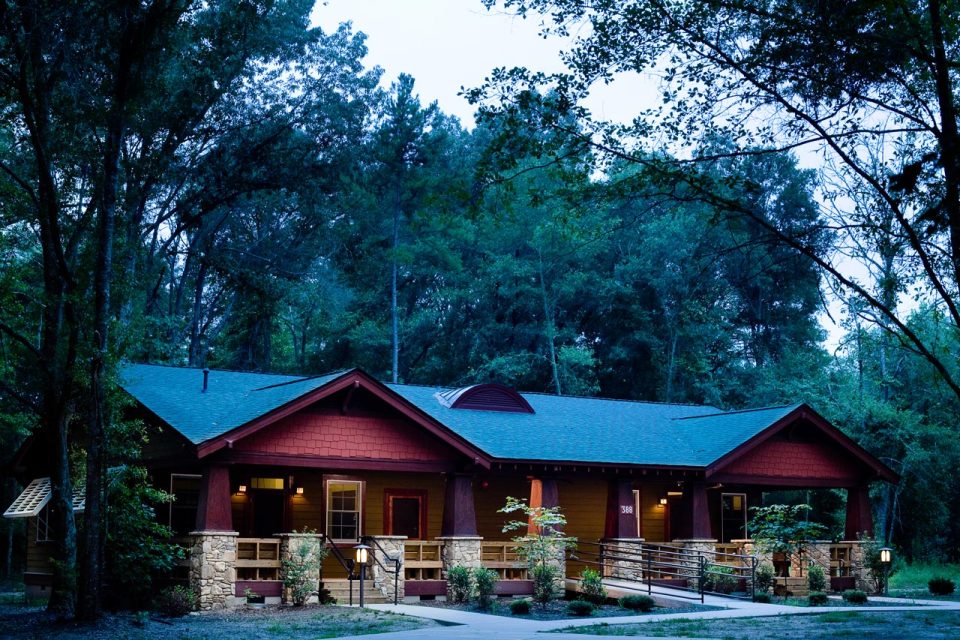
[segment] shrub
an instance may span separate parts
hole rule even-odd
[[[955,590],[955,583],[951,579],[937,575],[928,581],[928,588],[931,594],[939,596],[944,596],[953,594]]]
[[[582,617],[591,615],[595,609],[595,605],[593,603],[582,600],[575,600],[568,603],[567,610],[570,615]]]
[[[451,600],[455,603],[464,603],[469,601],[471,597],[473,589],[473,578],[469,569],[460,565],[451,568],[448,573],[448,586]]]
[[[842,592],[842,598],[847,602],[854,604],[863,604],[867,602],[867,594],[863,591],[854,589],[850,589]]]
[[[653,598],[645,595],[628,595],[620,598],[618,604],[623,608],[630,610],[646,612],[651,611],[655,606],[655,602]]]
[[[881,550],[883,546],[882,542],[872,537],[861,535],[859,538],[861,542],[862,546],[864,566],[870,570],[876,584],[876,593],[881,594],[885,592],[885,584],[889,577],[894,575],[898,569],[896,562],[892,566],[888,566],[881,562]]]
[[[704,585],[705,590],[719,593],[728,594],[734,591],[737,588],[738,580],[733,568],[725,565],[709,565],[706,570]]]
[[[825,606],[828,602],[828,598],[826,593],[821,591],[811,591],[808,597],[808,599],[810,606]]]
[[[181,617],[196,609],[196,597],[193,591],[186,587],[180,585],[167,588],[161,591],[155,602],[155,608],[162,614],[169,617]]]
[[[281,577],[285,588],[289,589],[294,606],[303,606],[312,595],[319,594],[319,583],[318,576],[324,559],[328,553],[327,548],[320,542],[319,537],[296,538],[298,543],[293,549],[289,557],[281,560]],[[300,533],[315,534],[315,530],[310,530],[305,527]]]
[[[756,592],[754,598],[754,602],[759,603],[770,604],[771,600],[769,593],[763,592]]]
[[[534,565],[532,572],[533,588],[533,599],[538,603],[545,604],[553,599],[555,583],[558,571],[555,566],[544,564]]]
[[[607,595],[606,589],[603,585],[601,576],[599,572],[588,568],[582,571],[581,576],[581,590],[583,599],[596,605],[601,605],[606,601]]]
[[[769,592],[775,581],[775,569],[770,563],[763,563],[757,567],[755,576],[756,586],[756,591],[759,593],[765,594]]]
[[[810,592],[822,592],[826,591],[827,585],[826,577],[823,569],[820,565],[814,564],[809,567],[808,574],[808,584]]]
[[[488,609],[494,594],[495,585],[498,579],[498,575],[495,571],[481,567],[477,567],[473,569],[473,579],[477,595],[478,603],[479,608],[484,611]]]
[[[517,599],[510,602],[509,606],[510,610],[513,615],[522,615],[529,614],[530,610],[530,601],[526,599]]]

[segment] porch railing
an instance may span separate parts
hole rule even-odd
[[[511,541],[482,541],[481,546],[481,564],[486,568],[496,571],[501,580],[528,580],[528,565],[518,554],[516,550],[516,543]]]
[[[278,580],[281,563],[279,551],[280,540],[276,538],[237,538],[237,552],[235,565],[237,580],[244,581],[251,581]]]
[[[430,580],[441,580],[443,564],[441,554],[442,542],[425,540],[407,540],[404,544],[404,551],[405,557],[404,561],[405,579],[417,581]]]

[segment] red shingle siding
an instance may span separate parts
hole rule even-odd
[[[761,445],[723,469],[725,473],[771,477],[832,479],[845,480],[858,477],[858,470],[840,451],[826,443],[793,442],[783,441],[770,441]]]
[[[235,443],[236,450],[279,454],[310,455],[321,457],[332,457],[395,460],[436,461],[455,459],[456,455],[449,446],[432,437],[417,426],[398,418],[344,415],[302,412],[283,419],[249,437]]]

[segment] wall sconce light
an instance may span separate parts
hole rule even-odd
[[[304,487],[300,486],[297,486],[295,490],[296,494],[301,496],[304,495]]]
[[[664,497],[661,497],[659,500],[659,504],[662,506],[666,506],[668,503],[668,498]]]
[[[246,494],[247,490],[247,485],[241,483],[238,487],[238,494]]]

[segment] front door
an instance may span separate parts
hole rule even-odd
[[[423,539],[426,535],[426,492],[406,490],[385,490],[387,535],[403,535],[411,539]]]
[[[251,490],[253,517],[253,536],[258,537],[270,537],[279,532],[284,531],[284,510],[285,496],[283,491],[271,490]]]

